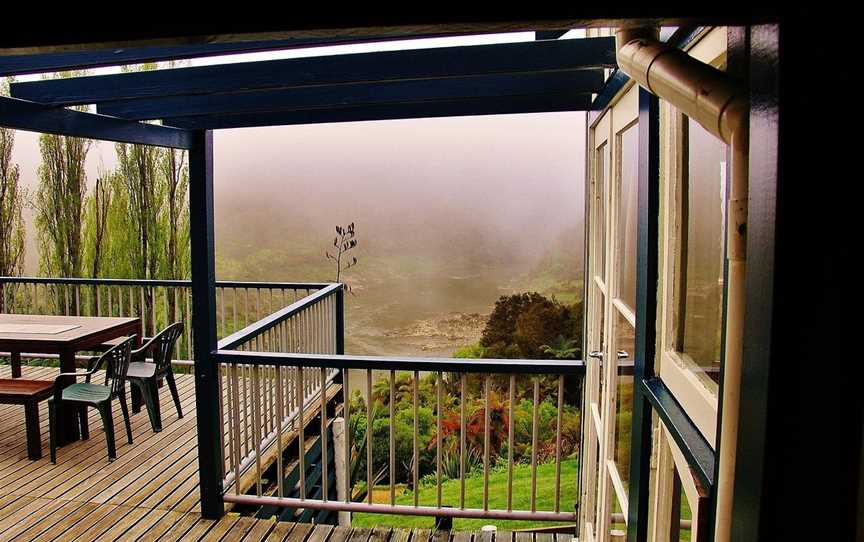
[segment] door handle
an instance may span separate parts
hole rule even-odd
[[[622,350],[618,350],[620,351],[617,351],[617,358],[620,360],[629,358],[630,356],[628,352]]]
[[[603,353],[600,351],[592,351],[587,355],[591,358],[596,359],[603,359]]]

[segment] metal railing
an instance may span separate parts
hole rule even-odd
[[[286,437],[301,433],[306,424],[306,413],[316,401],[323,401],[321,412],[326,414],[328,385],[338,375],[338,371],[298,367],[288,369],[276,364],[239,362],[220,365],[222,389],[222,406],[220,413],[224,429],[224,491],[238,494],[254,485],[257,495],[262,496],[263,471],[275,461],[281,473],[284,448]],[[223,351],[250,351],[276,353],[334,354],[343,352],[342,284],[331,284],[257,321],[219,341],[219,349]]]
[[[0,277],[0,312],[26,314],[45,314],[79,316],[140,317],[145,335],[150,336],[177,320],[185,323],[184,332],[178,341],[175,353],[175,363],[188,365],[193,362],[191,314],[192,307],[191,283],[187,280],[86,279],[82,278]],[[216,281],[217,317],[217,337],[227,336],[325,287],[330,283],[252,282],[229,281]],[[22,353],[22,357],[50,357],[43,354]]]
[[[575,499],[565,503],[561,496],[565,484],[572,484],[571,495],[578,495],[578,476],[562,478],[564,398],[584,375],[584,362],[577,360],[506,360],[431,358],[404,358],[339,355],[334,340],[327,341],[340,318],[338,301],[327,304],[331,294],[325,289],[251,327],[221,341],[215,358],[228,373],[227,389],[222,392],[229,428],[225,435],[226,475],[223,481],[223,501],[251,506],[446,517],[569,522],[577,520]],[[410,469],[413,503],[396,503],[396,477],[389,474],[389,502],[374,502],[372,489],[381,479],[374,464],[384,463],[383,472],[396,473],[396,442],[394,412],[397,376],[405,371],[411,376],[408,391],[413,411]],[[349,426],[352,415],[364,417],[367,428],[361,442],[353,442],[348,429],[340,449],[332,452],[344,455],[344,472],[335,474],[348,484],[344,498],[331,499],[328,453],[328,383],[338,377],[341,384],[342,413]],[[545,453],[546,462],[555,464],[553,505],[541,510],[538,504],[538,469],[541,465],[540,413],[543,400],[557,405],[550,453]],[[449,424],[445,404],[458,411],[457,429],[446,438],[457,439],[459,502],[445,502],[443,497],[444,467],[442,453],[445,423]],[[322,471],[314,496],[306,485],[304,463],[308,445],[303,430],[308,423],[319,424]],[[386,462],[372,456],[375,447],[373,394],[382,390],[390,399]],[[421,444],[418,433],[421,375],[434,382],[434,442]],[[530,468],[530,505],[521,509],[514,505],[514,496],[519,496],[515,476],[517,444],[530,447],[525,467]],[[420,448],[434,449],[434,503],[420,503]],[[519,400],[530,401],[531,421],[528,442],[516,443],[514,411]],[[494,468],[506,470],[506,507],[491,506],[489,477]],[[482,464],[482,505],[471,507],[466,490],[473,455],[476,473]],[[352,377],[361,374],[365,385],[365,412],[351,413]],[[300,352],[291,319],[302,321],[306,312],[304,333],[320,339],[307,339],[307,346]],[[289,454],[300,475],[287,487],[285,456]],[[267,447],[275,449],[275,470],[265,478]],[[469,425],[475,428],[479,422],[482,443],[468,443]],[[373,386],[375,371],[385,371],[384,385]],[[496,408],[497,424],[507,435],[494,434],[491,417]],[[493,457],[493,440],[501,451],[506,441],[506,457]],[[365,472],[353,472],[362,453],[366,459]],[[350,488],[366,485],[362,501]],[[503,404],[509,424],[499,423]],[[506,402],[492,399],[500,394],[507,397]],[[526,396],[518,397],[520,387]]]

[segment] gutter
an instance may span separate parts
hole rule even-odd
[[[659,41],[659,28],[655,26],[620,28],[616,34],[616,59],[621,70],[643,87],[672,105],[731,147],[731,173],[728,198],[726,234],[727,285],[725,344],[723,366],[722,417],[719,421],[717,500],[714,538],[716,542],[728,542],[730,535],[740,400],[745,292],[747,207],[749,183],[749,100],[746,88],[742,88],[726,74],[689,56],[684,52]]]

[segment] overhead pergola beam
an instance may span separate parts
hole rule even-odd
[[[573,40],[561,40],[379,52],[172,69],[98,76],[15,83],[11,86],[12,96],[51,105],[72,105],[176,95],[200,95],[255,90],[350,83],[513,73],[578,70],[615,66],[614,38],[592,38]]]
[[[143,123],[91,113],[61,108],[53,108],[19,99],[0,96],[0,126],[21,130],[76,137],[184,149],[189,149],[192,143],[191,134],[183,129]]]
[[[406,119],[505,114],[583,111],[590,107],[590,95],[571,93],[557,94],[440,101],[388,104],[379,104],[367,106],[324,109],[311,109],[294,111],[176,117],[168,121],[174,126],[189,129],[218,129],[271,126]]]
[[[567,33],[569,30],[566,29],[562,30],[557,30],[535,31],[535,40],[553,40],[558,39]]]
[[[371,36],[300,38],[292,38],[276,40],[243,41],[224,43],[181,44],[172,46],[126,47],[59,53],[0,56],[0,76],[20,75],[85,69],[112,66],[237,54],[278,50],[400,40],[419,39],[462,35],[460,34],[429,34],[405,36]]]
[[[319,86],[210,95],[178,96],[109,102],[98,105],[98,111],[103,114],[135,120],[164,119],[187,116],[254,113],[259,112],[341,108],[376,104],[485,98],[555,94],[589,94],[597,92],[603,87],[603,74],[595,69],[563,72],[548,72],[521,74],[496,74],[479,76]]]

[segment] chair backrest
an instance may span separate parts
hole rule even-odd
[[[156,365],[156,375],[159,376],[163,375],[169,370],[176,342],[184,330],[184,325],[181,321],[172,324],[160,332],[152,341],[152,356],[153,360]]]
[[[104,362],[105,364],[105,385],[109,387],[112,397],[116,396],[123,390],[131,359],[131,351],[135,336],[128,338],[121,343],[111,348],[103,354],[97,366]]]

